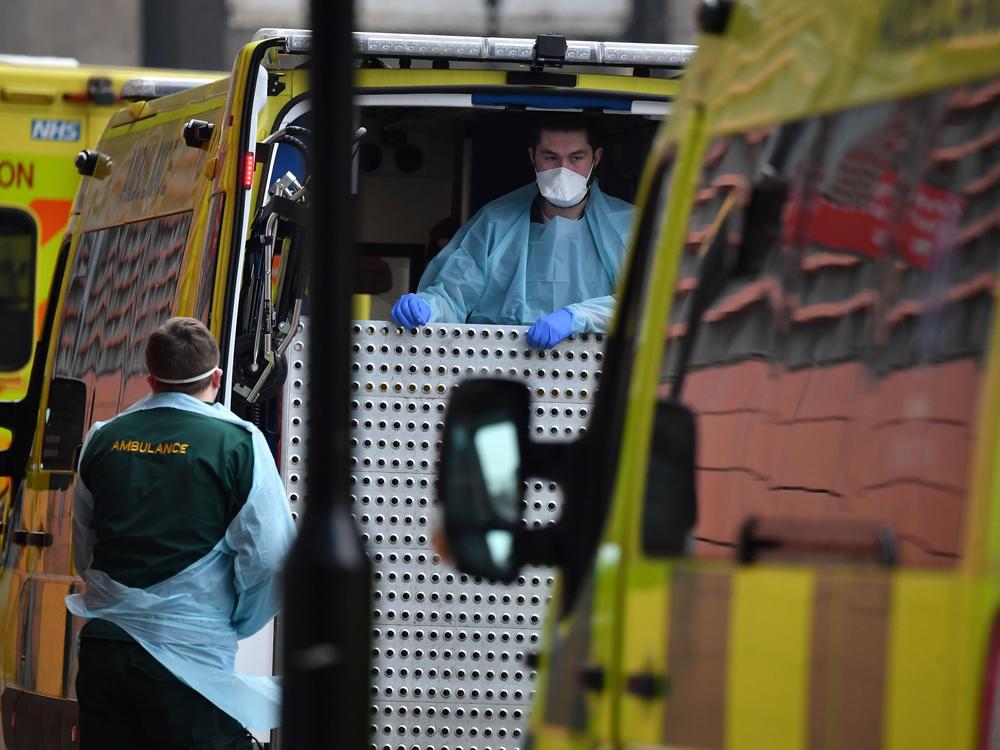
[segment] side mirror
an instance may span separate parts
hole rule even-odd
[[[528,439],[529,391],[523,384],[514,381],[479,379],[459,384],[450,398],[444,433],[439,488],[439,496],[444,506],[448,542],[459,568],[466,572],[509,583],[516,577],[521,562],[517,553],[518,541],[522,535],[521,514],[522,483],[526,475],[525,461]]]
[[[697,521],[696,465],[697,441],[695,416],[688,408],[676,400],[670,399],[656,403],[642,518],[642,549],[649,556],[679,556],[686,553],[690,534]]]
[[[50,383],[46,414],[42,461],[45,468],[51,470],[74,470],[77,450],[83,441],[87,396],[86,384],[82,380],[64,377],[54,377]]]

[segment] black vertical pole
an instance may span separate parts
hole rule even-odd
[[[487,13],[486,36],[499,36],[500,32],[499,13],[499,8],[500,0],[485,0]]]
[[[627,40],[634,42],[652,42],[661,43],[667,41],[666,35],[667,27],[668,4],[660,0],[632,0],[632,19],[626,31]]]
[[[370,565],[351,514],[348,479],[349,455],[349,387],[350,301],[355,251],[352,217],[349,204],[352,127],[352,0],[312,0],[314,146],[310,185],[312,193],[312,266],[309,290],[311,367],[310,371],[309,438],[306,509],[285,572],[285,621],[282,744],[294,750],[314,750],[318,748],[362,748],[368,746]]]
[[[232,64],[232,59],[227,58],[225,41],[228,22],[226,0],[146,0],[142,4],[143,45],[142,64],[146,66],[168,68],[184,68],[196,70],[228,70]]]

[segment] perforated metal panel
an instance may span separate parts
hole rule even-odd
[[[454,385],[467,377],[508,377],[527,382],[533,393],[532,433],[536,440],[570,439],[586,429],[593,392],[600,380],[602,335],[578,336],[545,353],[528,348],[523,341],[526,327],[434,325],[410,333],[376,320],[355,323],[352,365],[352,497],[354,513],[373,564],[371,747],[375,750],[458,750],[514,750],[522,747],[536,676],[525,655],[538,650],[543,618],[551,593],[552,572],[539,568],[527,569],[513,586],[493,585],[459,573],[437,557],[431,542],[435,476],[448,394]],[[308,320],[289,349],[290,374],[284,397],[283,473],[293,510],[304,502],[304,468],[308,391]],[[557,517],[561,498],[555,483],[529,478],[525,501],[526,522],[538,528]]]

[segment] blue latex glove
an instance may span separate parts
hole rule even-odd
[[[572,334],[573,321],[572,314],[567,307],[543,316],[527,331],[527,343],[534,348],[544,349],[552,347]]]
[[[417,294],[409,293],[401,296],[391,309],[391,315],[394,321],[405,328],[411,329],[425,325],[431,317],[431,307]]]

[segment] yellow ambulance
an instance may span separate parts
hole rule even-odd
[[[220,341],[226,378],[220,400],[260,426],[276,449],[281,443],[280,392],[291,369],[286,352],[309,309],[303,235],[310,192],[309,158],[312,133],[309,70],[313,37],[307,30],[263,29],[238,54],[230,76],[158,98],[133,101],[114,113],[96,144],[79,155],[76,166],[85,175],[69,216],[66,243],[55,272],[57,294],[40,321],[38,386],[9,413],[32,424],[22,460],[9,449],[0,462],[16,487],[6,510],[0,578],[0,715],[7,748],[35,747],[39,737],[51,737],[51,747],[71,747],[77,735],[74,684],[76,635],[80,626],[65,611],[64,598],[82,585],[71,563],[70,512],[76,452],[87,429],[146,394],[143,348],[149,332],[171,315],[191,315],[205,321]],[[354,35],[356,68],[354,172],[361,263],[355,289],[359,317],[387,318],[390,302],[415,286],[424,265],[483,203],[535,179],[526,152],[537,111],[587,112],[603,120],[607,130],[602,188],[628,200],[634,196],[650,146],[678,88],[676,77],[694,50],[688,47],[572,41],[552,34],[540,40],[365,33]],[[236,662],[246,671],[271,672],[272,632],[243,643]],[[350,252],[325,241],[324,252]]]
[[[24,400],[28,390],[36,344],[41,334],[59,251],[80,177],[73,163],[78,153],[94,144],[111,115],[129,99],[172,91],[221,76],[182,71],[82,66],[72,58],[0,55],[0,131],[4,135],[0,148],[0,328],[5,336],[0,351],[0,410],[6,403]],[[32,416],[23,422],[6,419],[0,425],[0,449],[8,449],[15,426],[22,437],[15,441],[14,452],[20,457],[26,456],[34,425]],[[9,480],[0,470],[0,524],[5,524],[9,497]]]
[[[0,255],[2,286],[0,313],[5,340],[0,356],[0,401],[19,401],[25,394],[34,347],[46,308],[59,243],[66,228],[72,202],[81,178],[73,164],[78,152],[93,145],[110,117],[128,98],[147,95],[127,88],[126,83],[142,78],[148,86],[154,77],[163,91],[210,80],[213,76],[193,72],[81,66],[75,59],[64,58],[0,55],[0,129],[5,134],[0,150],[0,229],[3,239]]]
[[[560,601],[540,661],[543,676],[532,719],[532,748],[692,748],[743,749],[864,748],[945,750],[1000,747],[1000,421],[1000,340],[996,323],[1000,234],[1000,5],[988,0],[738,1],[703,3],[699,47],[645,171],[631,259],[588,433],[574,442],[537,444],[527,435],[527,393],[510,382],[480,381],[461,386],[451,400],[439,487],[446,512],[447,545],[464,571],[510,581],[529,563],[557,564],[561,577]],[[504,489],[535,475],[560,482],[566,505],[556,526],[538,530],[518,524],[521,497]]]

